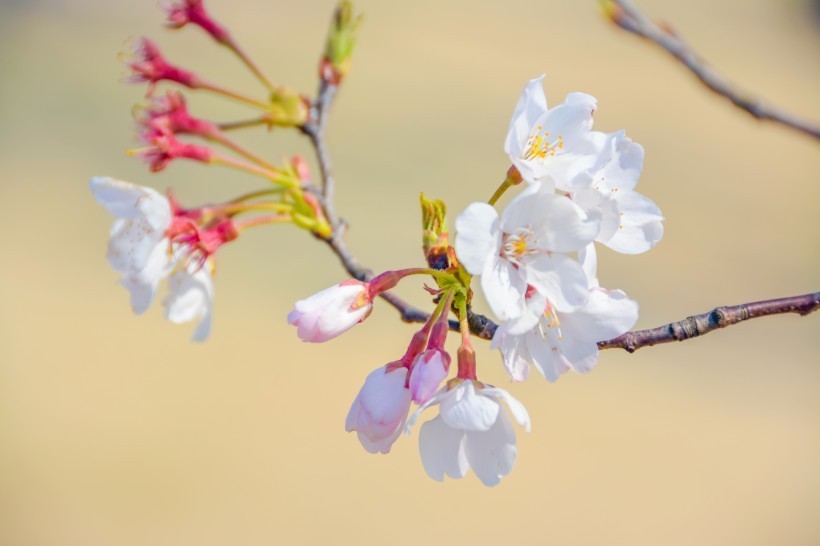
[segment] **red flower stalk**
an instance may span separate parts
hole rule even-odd
[[[134,48],[135,60],[126,63],[134,73],[126,81],[131,83],[150,82],[145,96],[150,96],[153,92],[156,85],[159,81],[171,81],[190,88],[198,88],[202,83],[200,78],[191,72],[170,64],[164,57],[155,43],[146,38],[141,38]]]
[[[168,15],[167,26],[177,29],[181,28],[189,23],[200,27],[213,37],[213,39],[222,44],[228,44],[230,41],[230,36],[228,30],[223,26],[216,22],[206,11],[203,0],[177,0],[165,4],[164,7]]]

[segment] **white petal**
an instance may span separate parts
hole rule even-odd
[[[573,252],[582,248],[594,240],[598,233],[600,225],[599,218],[588,215],[570,199],[564,196],[541,191],[542,192],[524,192],[509,205],[502,215],[502,230],[506,233],[513,233],[519,229],[528,229],[532,231],[537,248],[553,252]]]
[[[487,387],[481,390],[485,396],[493,397],[506,403],[514,419],[519,425],[525,427],[526,432],[530,432],[530,421],[528,413],[524,405],[505,390],[495,387]]]
[[[620,131],[604,135],[605,140],[595,166],[589,170],[593,181],[591,186],[600,191],[608,192],[617,189],[621,191],[630,191],[636,186],[643,167],[644,151],[643,147],[626,136],[625,131]]]
[[[457,218],[455,223],[456,235],[455,245],[457,256],[467,271],[473,275],[480,275],[484,269],[486,261],[499,250],[499,221],[498,214],[495,208],[485,203],[471,203]]]
[[[491,343],[491,349],[497,349],[501,352],[505,368],[512,381],[520,382],[525,380],[529,377],[530,359],[524,336],[520,335],[512,335],[505,331],[505,325],[510,323],[502,323],[497,329]]]
[[[617,252],[632,254],[642,253],[650,249],[661,240],[663,233],[662,216],[657,206],[649,199],[639,193],[630,191],[619,194],[615,199],[621,215],[619,228],[609,240],[602,242]]]
[[[468,462],[476,475],[485,486],[494,486],[500,483],[500,479],[508,474],[512,470],[517,454],[515,431],[505,414],[501,413],[493,427],[483,432],[468,431],[464,447]]]
[[[95,198],[109,213],[118,218],[132,219],[145,218],[155,229],[164,230],[170,225],[172,214],[168,199],[151,188],[141,186],[106,177],[93,177],[90,182],[90,188]]]
[[[637,302],[628,298],[626,294],[619,290],[608,290],[599,288],[591,290],[587,304],[575,312],[560,315],[561,327],[567,334],[578,339],[593,342],[602,341],[616,337],[630,330],[637,321],[639,308]]]
[[[426,472],[430,477],[439,482],[443,481],[445,475],[455,479],[463,478],[469,468],[463,445],[465,436],[465,432],[448,427],[440,415],[434,419],[423,424],[420,431],[419,444],[419,449],[423,465]]]
[[[150,306],[153,300],[157,287],[158,280],[154,282],[144,282],[136,277],[130,276],[126,276],[121,279],[120,283],[130,291],[130,304],[134,313],[139,315],[145,312]]]
[[[172,275],[169,281],[169,292],[164,302],[166,318],[176,324],[187,322],[198,318],[200,321],[192,337],[193,341],[204,341],[209,336],[211,328],[211,315],[213,292],[213,285],[208,263],[202,267],[191,271],[183,269]]]
[[[578,258],[582,268],[586,274],[589,281],[590,288],[599,288],[599,282],[597,276],[597,253],[594,244],[591,244],[579,251]]]
[[[486,264],[481,277],[481,286],[488,303],[495,314],[503,321],[515,318],[520,315],[527,286],[519,271],[510,262],[493,256]]]
[[[496,422],[500,408],[498,402],[488,397],[476,393],[472,381],[466,380],[453,390],[455,395],[444,399],[440,406],[440,413],[446,423],[452,428],[476,431],[486,431]]]
[[[586,274],[578,262],[560,254],[539,254],[527,262],[526,267],[527,282],[547,297],[552,305],[559,311],[570,311],[578,308],[585,304],[589,295],[589,282]]]
[[[547,103],[542,82],[544,74],[529,81],[523,89],[515,108],[510,124],[504,147],[506,153],[512,156],[520,156],[532,130],[538,120],[547,110]]]
[[[562,357],[559,346],[560,342],[556,339],[552,338],[542,338],[536,331],[526,336],[527,347],[532,358],[535,366],[548,381],[554,382],[564,373],[570,369],[568,362]]]

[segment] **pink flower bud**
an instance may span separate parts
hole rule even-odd
[[[345,427],[348,432],[357,431],[359,441],[369,453],[388,453],[404,427],[407,418],[411,400],[410,391],[405,387],[407,368],[399,368],[391,370],[381,367],[370,373],[352,405],[347,417]]]
[[[417,404],[422,405],[434,395],[442,381],[447,377],[451,359],[448,353],[440,349],[436,348],[427,350],[418,356],[413,364],[409,382],[409,387],[412,399]]]
[[[212,157],[212,151],[209,147],[205,146],[184,143],[176,139],[172,133],[163,132],[145,135],[143,139],[147,141],[151,146],[141,153],[146,160],[152,173],[161,171],[173,160],[179,158],[184,158],[205,163],[209,163]]]
[[[372,309],[372,295],[368,284],[352,279],[338,285],[333,286],[315,294],[304,300],[297,301],[288,316],[289,324],[297,326],[297,333],[300,339],[309,342],[323,342],[338,336],[365,319],[370,313]]]
[[[205,9],[203,0],[176,0],[178,1],[167,3],[164,7],[168,15],[167,26],[174,28],[180,28],[190,23],[199,26],[209,34],[218,42],[226,44],[229,40],[229,32],[224,27],[213,20]]]
[[[137,115],[137,121],[140,127],[140,137],[145,140],[159,133],[190,134],[201,136],[206,138],[216,136],[219,132],[219,128],[213,123],[193,117],[189,114],[183,95],[176,91],[168,91],[166,96],[153,98],[149,106],[142,108]]]
[[[133,72],[131,77],[126,80],[131,83],[144,82],[151,82],[146,95],[151,95],[157,82],[165,80],[175,82],[190,88],[200,87],[201,82],[197,76],[191,72],[172,65],[166,61],[156,44],[146,38],[142,38],[136,43],[134,54],[136,59],[127,63]]]

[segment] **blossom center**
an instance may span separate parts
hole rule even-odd
[[[541,134],[542,126],[538,125],[534,133],[530,135],[521,158],[527,160],[543,160],[549,157],[555,156],[564,146],[563,136],[559,134],[557,137],[550,140],[550,133],[547,131]]]
[[[560,326],[560,321],[554,308],[548,301],[546,307],[539,321],[537,329],[543,341],[551,344],[553,352],[558,350],[558,345],[562,340],[562,334]]]
[[[536,252],[535,243],[532,229],[528,227],[519,228],[512,233],[504,233],[501,251],[501,256],[514,263],[520,263],[521,259]]]

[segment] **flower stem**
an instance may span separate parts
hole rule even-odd
[[[253,127],[260,125],[268,124],[268,120],[264,117],[250,119],[233,122],[229,122],[218,124],[219,129],[223,131],[228,131],[238,129]]]
[[[258,197],[262,197],[270,195],[274,195],[283,193],[287,190],[284,188],[267,188],[269,189],[260,190],[243,194],[228,202],[232,204],[237,203],[241,203]]]
[[[456,305],[458,310],[461,338],[462,336],[462,343],[457,352],[458,369],[457,378],[464,379],[477,380],[476,369],[475,351],[472,347],[466,305],[466,297],[456,297]]]
[[[272,93],[276,91],[275,87],[265,75],[261,71],[258,67],[250,58],[239,46],[232,37],[229,37],[220,43],[224,45],[237,56],[262,84]]]
[[[247,219],[242,221],[238,221],[234,223],[234,227],[241,232],[248,228],[270,224],[291,222],[293,220],[287,215],[275,215],[273,216],[261,216]]]
[[[279,170],[276,167],[242,147],[222,134],[217,134],[211,137],[211,140],[224,146],[252,162],[262,167],[275,172]]]
[[[210,161],[213,164],[217,164],[245,171],[265,178],[276,184],[287,187],[296,187],[296,184],[285,180],[274,171],[254,165],[226,156],[214,155]]]
[[[213,84],[204,82],[196,86],[200,89],[203,89],[247,104],[264,110],[268,110],[270,106],[266,103],[232,90],[227,89]]]
[[[488,202],[490,205],[494,205],[511,186],[519,184],[522,180],[521,174],[515,166],[511,166],[508,170],[504,181],[497,189]]]

